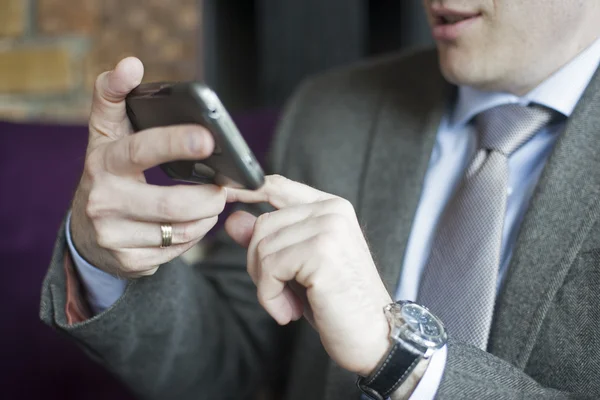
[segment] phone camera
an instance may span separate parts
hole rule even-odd
[[[220,116],[219,110],[215,107],[211,107],[208,111],[208,117],[212,119],[218,119]]]

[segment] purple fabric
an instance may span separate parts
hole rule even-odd
[[[68,207],[81,172],[87,140],[87,128],[80,126],[17,124],[0,121],[0,263],[2,274],[0,282],[0,392],[1,398],[80,399],[130,399],[124,388],[104,370],[86,358],[74,344],[41,323],[38,316],[41,282],[47,270],[57,230]],[[277,116],[277,112],[266,111],[236,116],[235,120],[260,161],[264,160]],[[148,172],[148,181],[157,184],[171,184],[158,168]]]

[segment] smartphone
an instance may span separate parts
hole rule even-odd
[[[208,129],[214,138],[215,148],[212,155],[202,160],[182,160],[169,162],[161,165],[161,169],[171,178],[179,181],[204,184],[208,183],[222,186],[241,187],[253,190],[260,188],[264,182],[264,172],[230,116],[214,91],[201,82],[159,82],[138,85],[126,98],[126,111],[135,132],[150,128],[184,124],[199,124]]]

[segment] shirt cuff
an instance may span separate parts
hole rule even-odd
[[[432,400],[434,399],[441,382],[446,364],[447,354],[447,346],[443,346],[440,350],[435,352],[430,361],[424,374],[417,385],[417,386],[409,398],[409,400]]]
[[[72,259],[86,292],[86,298],[89,304],[91,310],[95,315],[104,311],[114,304],[124,293],[128,282],[127,280],[116,277],[101,270],[95,267],[85,260],[77,251],[73,243],[70,230],[71,212],[68,213],[66,224],[66,237],[67,243]]]

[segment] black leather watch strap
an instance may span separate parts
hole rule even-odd
[[[360,389],[366,394],[372,398],[378,400],[384,400],[401,385],[414,369],[421,359],[421,356],[406,350],[400,343],[395,343],[390,349],[386,358],[382,360],[376,370],[368,377],[359,377],[357,384]]]

